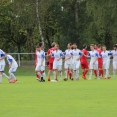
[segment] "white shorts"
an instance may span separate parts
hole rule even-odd
[[[98,64],[96,64],[90,63],[89,69],[90,68],[91,69],[98,70]]]
[[[80,61],[76,62],[73,64],[73,70],[75,70],[79,69],[80,65]]]
[[[56,70],[61,71],[62,69],[62,65],[59,65],[53,64],[53,69],[58,69]]]
[[[10,68],[9,71],[11,73],[15,73],[17,69],[17,67],[14,67],[14,66]]]
[[[0,72],[4,72],[5,65],[0,65]]]
[[[65,61],[64,66],[65,67],[63,68],[68,69],[72,70],[73,68],[73,64],[67,64]]]
[[[106,62],[103,63],[103,68],[105,69],[109,69],[110,63],[110,61]]]
[[[43,66],[37,65],[35,69],[35,71],[44,71],[45,70],[45,66]]]
[[[117,69],[117,63],[115,62],[113,62],[113,69]]]

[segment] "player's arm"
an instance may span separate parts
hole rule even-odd
[[[108,56],[113,56],[113,54],[114,53],[110,52],[109,51]]]
[[[73,53],[71,53],[71,56],[67,58],[65,56],[65,61],[66,61],[72,58],[73,57]]]
[[[42,54],[42,58],[41,65],[42,66],[44,61],[45,55],[46,54]]]
[[[88,58],[89,57],[88,54],[90,54],[86,51],[82,51],[82,56],[84,56]]]
[[[6,58],[6,54],[4,53],[2,53],[1,56],[0,61]]]
[[[79,56],[77,60],[81,60],[80,59],[83,55],[83,53],[81,52],[79,52]]]
[[[58,61],[62,59],[63,57],[63,53],[60,53],[60,59],[59,57]]]
[[[102,54],[99,54],[99,58],[103,58]]]
[[[86,54],[87,59],[88,58],[91,57],[90,51],[87,56]]]
[[[95,53],[96,58],[93,64],[95,64],[98,59],[99,56],[97,52],[96,55]]]
[[[13,59],[9,58],[8,57],[9,68],[11,68],[13,61]]]
[[[51,57],[54,58],[54,53],[51,53]]]
[[[51,57],[51,54],[49,49],[46,56],[47,57]]]
[[[102,53],[101,55],[100,53],[98,58],[103,58]]]

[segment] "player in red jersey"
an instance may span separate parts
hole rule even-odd
[[[98,66],[99,72],[99,76],[102,76],[102,78],[104,74],[103,71],[103,67],[102,69],[103,65],[103,60],[101,56],[99,59],[98,57]],[[99,54],[100,56],[102,52],[101,48],[101,45],[99,43],[98,45],[98,49],[97,50]]]
[[[49,66],[48,77],[48,81],[50,81],[50,76],[51,72],[53,69],[53,63],[54,59],[55,58],[51,57],[52,52],[56,49],[54,48],[56,43],[54,42],[50,45],[53,47],[49,49],[47,53],[47,56],[49,60]]]
[[[101,57],[99,58],[98,59],[98,64],[99,76],[102,76],[103,78],[103,73],[104,75],[102,67],[103,65],[103,61]],[[100,44],[96,44],[95,47],[96,52],[97,51],[99,55],[102,53],[101,46]],[[97,73],[94,71],[96,77],[97,77]]]
[[[89,66],[88,68],[88,62],[87,58],[88,52],[86,49],[87,49],[87,45],[83,45],[83,51],[82,49],[83,57],[82,55],[80,60],[81,62],[81,66],[83,71],[82,73],[82,77],[85,81],[86,79],[86,75],[88,71]]]

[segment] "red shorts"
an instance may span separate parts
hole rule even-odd
[[[49,70],[53,70],[53,63],[49,63]]]
[[[85,63],[81,63],[82,70],[83,69],[88,69],[89,67],[87,62],[83,62]]]
[[[102,63],[98,63],[98,69],[102,69],[103,65]]]

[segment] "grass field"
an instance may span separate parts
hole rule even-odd
[[[17,77],[19,81],[18,83],[14,84],[8,84],[6,79],[4,77],[3,79],[3,83],[0,87],[0,117],[117,117],[117,79],[103,80],[97,80],[93,79],[90,81],[85,81],[81,79],[78,81],[73,81],[63,82],[65,81],[55,83],[51,82],[40,83],[36,81],[34,74],[34,70],[33,67],[20,67],[17,72]],[[8,67],[6,70],[7,71]]]

